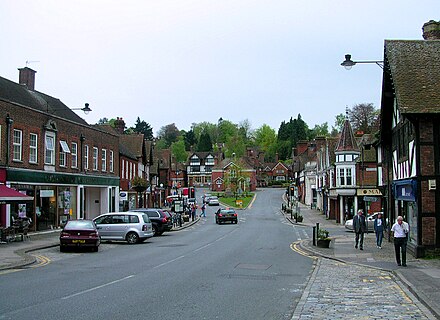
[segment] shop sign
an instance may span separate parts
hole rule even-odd
[[[394,195],[396,200],[411,201],[415,201],[416,197],[416,191],[417,187],[416,182],[415,180],[404,180],[400,181],[397,181],[393,182]]]
[[[53,197],[54,195],[54,190],[40,190],[40,197]]]
[[[128,200],[128,193],[126,192],[120,192],[120,201]]]
[[[378,197],[366,196],[364,196],[363,199],[365,202],[376,202],[380,199]]]
[[[360,196],[382,196],[382,194],[380,190],[378,189],[372,188],[370,189],[358,189],[357,191],[357,195]]]

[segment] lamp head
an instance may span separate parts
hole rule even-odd
[[[357,63],[351,60],[351,56],[350,54],[346,54],[345,56],[345,60],[341,63],[341,67],[342,66],[347,70],[349,70]]]
[[[92,111],[89,106],[89,103],[85,103],[85,107],[81,109],[86,115],[90,113],[88,112],[91,112]]]

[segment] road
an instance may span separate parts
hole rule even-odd
[[[103,243],[98,253],[80,252],[59,253],[57,248],[42,250],[38,254],[50,259],[50,263],[40,267],[2,275],[0,279],[0,287],[3,297],[0,301],[0,319],[183,319],[290,319],[313,270],[314,260],[294,252],[290,247],[290,243],[310,236],[308,229],[287,223],[280,213],[282,189],[268,189],[257,193],[257,198],[250,209],[239,211],[239,224],[216,225],[213,214],[217,207],[207,207],[207,217],[192,227],[176,232],[170,232],[141,244],[129,245],[122,243]]]

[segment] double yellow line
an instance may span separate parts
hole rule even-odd
[[[30,268],[34,268],[41,267],[47,265],[51,262],[51,261],[52,260],[47,257],[40,255],[34,255],[34,256],[37,260],[37,262],[36,263],[31,265]]]
[[[290,247],[292,251],[293,251],[299,254],[313,259],[317,259],[318,257],[304,250],[300,247],[300,242],[302,241],[297,241],[292,243],[291,243]]]

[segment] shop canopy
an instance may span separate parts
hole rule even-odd
[[[8,187],[2,184],[0,184],[0,203],[4,203],[18,201],[30,201],[34,199],[33,197],[29,196],[28,196]]]

